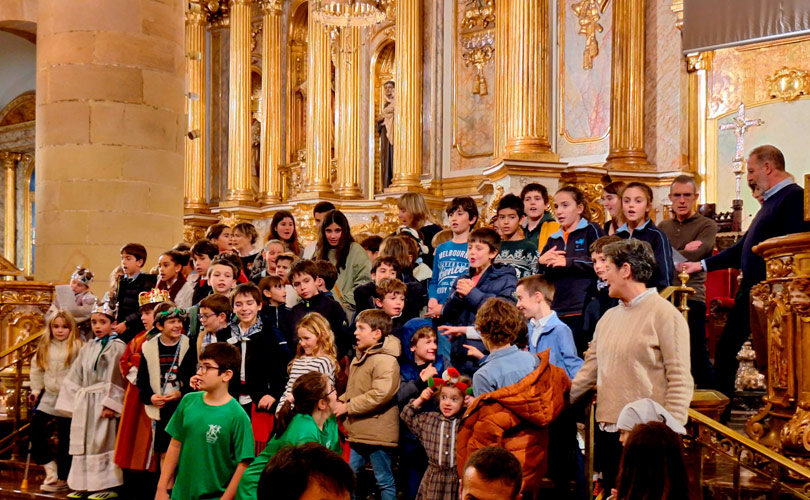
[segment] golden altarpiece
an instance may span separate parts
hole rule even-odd
[[[745,135],[746,145],[773,143],[785,151],[789,170],[799,179],[808,173],[803,148],[810,114],[810,37],[804,36],[682,55],[682,0],[382,0],[376,2],[378,21],[367,27],[325,25],[323,8],[343,3],[320,0],[194,0],[185,2],[183,62],[185,67],[183,135],[185,239],[194,242],[209,224],[221,219],[253,221],[264,235],[275,210],[292,209],[304,240],[315,237],[310,208],[319,200],[331,200],[346,213],[357,232],[385,234],[398,225],[395,201],[402,192],[422,191],[439,221],[445,200],[457,195],[472,195],[488,217],[499,197],[535,180],[553,190],[564,184],[577,184],[593,203],[594,220],[605,220],[598,202],[606,172],[615,180],[643,180],[654,187],[657,218],[668,216],[666,193],[671,180],[684,172],[696,176],[702,200],[728,211],[736,195],[729,161],[733,156],[734,136],[718,129],[733,120],[741,103],[750,117],[766,122]],[[768,281],[759,288],[768,303],[769,379],[767,406],[749,424],[748,432],[762,443],[804,462],[810,455],[810,381],[803,367],[810,366],[808,333],[809,244],[799,235],[787,241],[761,245],[768,262]],[[35,120],[33,87],[0,109],[0,156],[4,215],[3,274],[17,280],[0,282],[3,333],[0,350],[14,343],[18,331],[42,330],[42,309],[49,301],[50,285],[36,282],[34,231],[35,165],[35,129]],[[35,26],[37,13],[18,15],[0,9],[0,29],[16,26],[22,16]],[[744,224],[758,205],[743,189]]]

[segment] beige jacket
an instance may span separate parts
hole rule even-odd
[[[399,389],[400,375],[398,360],[401,350],[400,340],[392,335],[388,335],[381,344],[375,345],[363,353],[358,353],[351,364],[346,392],[339,398],[347,404],[347,416],[343,426],[350,442],[393,447],[397,446],[399,433],[399,410],[397,405],[396,396]]]
[[[30,376],[31,390],[32,394],[39,394],[43,389],[45,390],[37,407],[41,411],[50,414],[54,414],[54,408],[62,383],[70,369],[70,364],[65,364],[68,354],[68,342],[52,339],[48,351],[48,363],[46,371],[41,369],[35,355],[31,363]],[[74,356],[76,356],[83,345],[79,343],[74,348]]]

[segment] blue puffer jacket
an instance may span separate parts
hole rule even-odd
[[[410,347],[411,339],[417,330],[425,326],[433,327],[433,322],[429,319],[416,318],[407,321],[399,331],[399,336],[402,346],[402,352],[400,356],[400,388],[398,392],[398,400],[400,407],[404,407],[411,399],[418,397],[423,390],[427,387],[427,383],[421,380],[420,373],[426,366],[417,366],[414,358],[414,354]],[[440,377],[447,366],[450,355],[450,342],[444,335],[437,335],[437,346],[436,359],[433,365],[437,370]]]
[[[478,283],[466,297],[459,296],[456,290],[456,283],[461,279],[468,279],[472,277],[469,271],[458,278],[454,284],[448,299],[443,308],[439,324],[444,324],[458,326],[474,326],[477,311],[489,298],[498,297],[516,303],[514,295],[517,287],[517,276],[513,266],[506,264],[494,263],[485,270]],[[481,340],[466,339],[462,336],[454,338],[451,342],[451,363],[462,373],[471,377],[478,368],[480,362],[468,356],[464,344],[476,347],[485,354],[489,354]]]

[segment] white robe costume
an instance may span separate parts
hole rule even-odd
[[[80,351],[62,385],[56,405],[56,409],[72,416],[69,451],[73,458],[67,484],[71,489],[81,491],[101,491],[123,484],[123,473],[113,460],[117,434],[118,418],[101,418],[102,408],[107,408],[121,414],[125,389],[125,382],[119,368],[119,361],[126,347],[125,342],[113,337],[102,350],[101,339],[90,340]]]

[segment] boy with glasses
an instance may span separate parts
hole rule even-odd
[[[239,404],[228,392],[228,384],[242,363],[239,349],[226,343],[217,342],[208,346],[202,351],[194,382],[201,391],[185,395],[165,430],[172,438],[164,460],[156,500],[178,499],[220,498],[226,500],[233,500],[241,476],[254,456],[254,444],[250,420]],[[170,494],[169,489],[173,478],[175,482]]]

